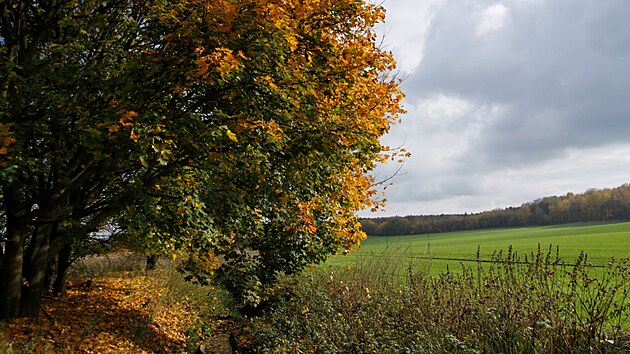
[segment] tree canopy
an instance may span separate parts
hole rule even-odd
[[[383,8],[360,0],[147,1],[143,0],[83,1],[58,0],[30,1],[6,0],[0,4],[0,136],[1,235],[4,243],[0,288],[0,317],[36,316],[38,297],[67,268],[68,253],[86,243],[107,223],[125,229],[125,241],[153,254],[185,255],[187,268],[198,281],[215,274],[242,300],[256,303],[279,272],[292,273],[337,251],[355,247],[364,236],[354,212],[381,204],[368,171],[397,154],[379,144],[379,139],[399,117],[402,97],[392,56],[378,47],[374,26],[385,17]]]

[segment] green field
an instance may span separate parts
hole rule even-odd
[[[389,258],[414,259],[419,261],[432,256],[432,272],[443,271],[448,263],[450,269],[457,269],[462,261],[439,260],[439,258],[468,259],[474,260],[479,247],[481,259],[490,259],[493,252],[501,250],[506,253],[510,245],[520,258],[537,251],[539,244],[545,254],[552,244],[554,258],[557,247],[561,259],[567,263],[572,263],[582,251],[587,254],[589,262],[596,264],[606,264],[612,257],[621,258],[630,258],[630,222],[622,223],[585,223],[536,227],[480,230],[406,236],[384,237],[371,237],[364,241],[360,249],[347,255],[333,257],[327,264],[334,265],[350,265],[361,259],[365,260],[385,254]]]

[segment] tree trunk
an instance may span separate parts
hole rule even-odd
[[[146,266],[145,270],[154,270],[156,267],[159,256],[155,255],[148,255],[146,261]]]
[[[44,283],[44,287],[45,291],[51,291],[56,278],[56,274],[58,259],[58,253],[51,249],[51,253],[46,269],[46,275]]]
[[[24,250],[24,229],[7,207],[6,231],[7,239],[5,242],[5,252],[2,262],[2,271],[0,281],[0,319],[10,319],[18,317],[20,313],[20,308],[22,285],[23,252]]]
[[[35,228],[32,239],[26,250],[23,271],[23,275],[26,280],[23,285],[20,314],[21,317],[29,317],[34,318],[38,317],[40,309],[40,300],[45,287],[47,262],[49,257],[50,237],[56,230],[56,225],[46,224]]]
[[[57,270],[57,275],[53,287],[53,294],[56,296],[65,297],[67,293],[66,278],[67,280],[67,271],[72,262],[71,263],[72,248],[70,244],[64,244],[59,253],[58,257]]]

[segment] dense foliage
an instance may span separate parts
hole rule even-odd
[[[0,317],[36,316],[39,295],[57,278],[56,292],[63,293],[63,276],[73,254],[82,249],[107,225],[116,227],[124,243],[147,253],[187,257],[186,268],[200,281],[215,273],[244,301],[258,302],[279,272],[290,273],[323,259],[327,254],[355,246],[364,236],[354,212],[379,205],[368,173],[377,162],[393,157],[378,141],[401,112],[399,80],[391,73],[395,66],[392,56],[377,47],[373,26],[384,18],[384,9],[360,0],[336,0],[317,2],[266,0],[228,1],[59,0],[47,1],[10,0],[0,3],[0,199],[0,234],[4,243],[0,288]]]
[[[523,204],[519,207],[513,207],[471,214],[439,215],[414,216],[361,219],[362,229],[370,236],[386,236],[434,233],[466,230],[558,224],[595,221],[625,221],[630,220],[630,183],[615,188],[598,190],[591,189],[581,194],[568,193],[564,196],[545,197]]]

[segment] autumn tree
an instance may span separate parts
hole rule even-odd
[[[379,205],[368,172],[393,154],[378,143],[401,112],[401,97],[392,56],[377,47],[374,25],[385,17],[383,8],[357,0],[333,0],[306,2],[298,0],[190,1],[153,2],[142,0],[29,1],[9,0],[0,3],[0,118],[1,234],[6,249],[1,258],[0,317],[37,316],[39,298],[50,281],[47,271],[55,262],[61,280],[71,251],[91,241],[90,237],[107,223],[124,227],[126,241],[155,254],[183,255],[191,276],[201,281],[217,275],[241,300],[254,303],[265,297],[279,272],[292,273],[337,251],[352,248],[364,237],[354,212]]]

